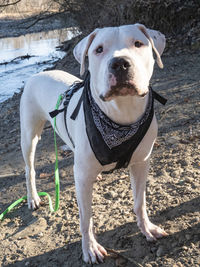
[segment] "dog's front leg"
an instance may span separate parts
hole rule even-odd
[[[146,181],[148,173],[149,167],[149,158],[148,160],[131,166],[130,169],[130,174],[132,187],[134,198],[134,212],[136,213],[137,219],[137,224],[141,231],[146,237],[147,241],[154,241],[158,238],[160,238],[164,236],[167,236],[167,234],[164,230],[150,222],[150,221],[147,214],[146,207]]]
[[[79,168],[74,167],[74,171],[76,191],[78,205],[79,209],[80,223],[80,228],[82,235],[82,242],[83,260],[87,263],[94,263],[103,262],[104,256],[108,254],[107,253],[105,249],[99,244],[97,242],[94,236],[93,230],[92,211],[91,204],[92,206],[92,195],[94,178],[85,174],[88,172]]]

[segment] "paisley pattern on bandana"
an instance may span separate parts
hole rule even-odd
[[[110,119],[107,116],[99,107],[93,98],[90,90],[91,89],[87,90],[91,109],[94,122],[102,137],[107,146],[111,149],[120,145],[126,141],[133,137],[138,130],[141,124],[142,125],[148,118],[149,114],[151,110],[152,100],[152,91],[153,90],[149,89],[149,98],[146,110],[141,118],[136,122],[132,124],[125,126],[114,122]]]

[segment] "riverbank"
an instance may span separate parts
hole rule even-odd
[[[1,86],[0,91],[0,102],[4,101],[8,98],[12,96],[14,92],[19,92],[29,77],[34,74],[48,68],[51,68],[56,61],[65,55],[65,53],[56,47],[61,45],[63,41],[70,40],[73,36],[77,35],[77,27],[68,27],[71,25],[75,25],[69,17],[65,18],[61,15],[52,14],[51,16],[43,15],[41,21],[41,15],[35,16],[34,15],[21,19],[13,17],[12,19],[5,17],[2,21],[0,18],[0,36],[5,37],[0,39],[1,46],[0,55],[0,82]]]
[[[200,103],[199,86],[200,52],[182,51],[180,50],[176,53],[164,53],[163,57],[164,69],[160,70],[156,67],[152,82],[154,89],[168,99],[167,106],[155,105],[159,128],[159,134],[153,153],[147,189],[147,198],[148,212],[152,221],[165,228],[169,235],[155,243],[149,244],[139,231],[136,222],[136,218],[132,211],[133,202],[129,178],[127,170],[122,170],[109,175],[103,175],[103,179],[95,184],[93,206],[94,226],[101,244],[114,250],[101,266],[106,267],[132,267],[134,261],[145,267],[179,267],[192,266],[196,267],[200,265],[199,239],[200,231],[200,211],[199,207],[200,169],[199,153],[200,149]],[[81,257],[81,239],[80,235],[78,213],[73,176],[73,157],[72,153],[63,152],[59,147],[59,164],[61,180],[61,190],[60,209],[54,214],[50,214],[47,199],[43,198],[45,205],[38,210],[32,212],[28,210],[27,205],[21,205],[8,214],[1,224],[0,245],[0,266],[53,266],[64,266],[69,267],[84,266]],[[16,94],[11,98],[0,104],[0,213],[11,203],[26,194],[24,167],[20,146],[20,133],[19,110],[20,94]],[[38,191],[47,191],[54,197],[54,167],[55,157],[53,135],[53,131],[47,124],[37,148],[36,166]],[[62,69],[75,75],[79,75],[79,65],[72,56],[71,47],[65,47],[69,54],[54,65],[56,69]],[[58,137],[58,147],[64,144]]]
[[[19,18],[18,16],[13,15],[13,17],[0,17],[0,38],[15,37],[26,34],[52,30],[64,28],[75,27],[75,23],[71,17],[66,15],[58,14],[54,13],[56,14],[46,15],[34,15],[23,18]]]

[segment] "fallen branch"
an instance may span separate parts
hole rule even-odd
[[[19,60],[29,59],[31,57],[35,57],[30,55],[26,54],[28,55],[19,56],[11,60],[10,63],[14,62],[15,61],[21,59]]]
[[[19,56],[15,58],[10,61],[5,61],[0,63],[0,65],[6,65],[10,63],[17,63],[15,61],[19,60],[23,60],[28,59],[32,57],[34,57],[34,55],[31,55],[33,56],[26,54],[28,55]]]
[[[124,255],[113,249],[106,248],[106,250],[110,253],[112,254],[109,256],[115,258],[120,257],[132,263],[133,263],[132,267],[143,267],[142,265],[131,258],[128,257]]]

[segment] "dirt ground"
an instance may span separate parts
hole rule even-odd
[[[168,99],[167,105],[164,107],[156,103],[156,111],[159,127],[159,135],[153,151],[147,187],[147,199],[148,213],[152,221],[163,227],[170,235],[154,243],[148,243],[136,225],[136,217],[133,212],[133,200],[130,186],[128,170],[122,170],[109,175],[103,175],[102,181],[97,181],[94,187],[93,208],[93,215],[96,234],[100,243],[110,250],[109,255],[100,266],[104,267],[165,266],[175,267],[188,266],[200,266],[200,198],[199,194],[200,182],[199,178],[200,172],[200,127],[199,123],[200,105],[200,95],[199,91],[200,83],[199,73],[200,67],[200,52],[183,52],[167,54],[162,55],[165,67],[162,71],[156,67],[152,81],[153,88]],[[86,266],[82,260],[78,210],[76,200],[72,168],[73,164],[73,155],[59,150],[59,164],[61,185],[60,208],[54,215],[50,213],[46,197],[43,198],[45,205],[34,211],[28,210],[27,204],[23,203],[6,215],[5,219],[0,224],[0,266],[28,266],[39,267],[45,266],[52,267],[59,266],[73,267]],[[24,167],[20,146],[19,109],[20,95],[15,94],[13,97],[0,105],[0,214],[11,203],[26,194]],[[53,130],[47,126],[37,147],[36,160],[37,184],[38,191],[48,191],[54,199],[54,167],[55,157],[53,137]],[[74,74],[78,72],[77,65],[69,58],[67,70]],[[62,141],[58,140],[59,146],[63,145]],[[57,68],[61,68],[61,64],[57,64]]]

